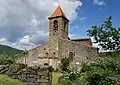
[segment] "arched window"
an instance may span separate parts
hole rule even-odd
[[[58,28],[58,21],[56,20],[54,20],[53,24],[54,30],[57,30]]]

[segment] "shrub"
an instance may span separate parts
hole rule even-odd
[[[61,67],[62,71],[68,71],[68,67],[70,62],[69,60],[70,59],[66,57],[62,57],[61,60],[61,64],[60,69]]]
[[[64,79],[60,81],[60,85],[73,85],[73,82],[68,79]]]
[[[77,72],[73,71],[75,72],[70,71],[72,72],[68,72],[64,73],[64,75],[59,78],[59,81],[61,85],[77,85],[75,83],[79,80],[80,76],[80,73],[76,71]]]
[[[49,68],[50,73],[51,72],[55,71],[54,70],[54,69],[51,65]]]
[[[3,65],[12,64],[16,61],[14,59],[6,54],[2,54],[1,56],[0,54],[0,65]]]
[[[81,72],[83,75],[81,76],[86,78],[86,81],[87,85],[120,85],[120,65],[118,64],[114,61],[110,59],[103,59],[97,62],[93,62],[88,65],[85,66],[87,67],[83,67],[83,70],[82,68]]]
[[[81,82],[81,85],[120,85],[120,65],[116,62],[114,60],[105,58],[106,59],[101,58],[103,59],[97,61],[85,63],[83,64],[80,72],[74,71],[64,73],[64,74],[60,79],[60,84],[62,81],[62,85],[78,85],[74,83],[77,81]],[[68,84],[71,83],[73,84]]]

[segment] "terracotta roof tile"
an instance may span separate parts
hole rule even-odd
[[[70,39],[73,41],[87,41],[92,39],[90,38],[82,38],[78,39]]]
[[[49,19],[55,17],[62,16],[66,18],[66,17],[60,6],[58,6],[54,13],[53,12],[52,16],[49,17]]]

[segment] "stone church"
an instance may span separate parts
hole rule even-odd
[[[74,62],[76,62],[80,60],[93,60],[97,58],[98,54],[98,49],[92,46],[92,43],[90,38],[78,39],[70,39],[68,36],[68,29],[69,21],[66,17],[64,13],[60,7],[61,6],[58,6],[54,13],[48,18],[49,20],[49,39],[48,43],[41,45],[33,49],[29,50],[27,56],[20,60],[20,62],[28,64],[28,66],[37,65],[43,65],[47,63],[47,64],[51,65],[55,68],[56,68],[58,63],[60,63],[60,58],[64,56],[69,57],[70,60]]]

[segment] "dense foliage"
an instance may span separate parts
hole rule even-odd
[[[2,45],[0,45],[0,65],[12,64],[16,61],[14,60],[20,57],[25,55],[23,54],[24,52],[24,51],[13,48],[8,46]]]
[[[64,57],[61,58],[61,63],[60,68],[61,66],[62,71],[68,71],[68,67],[70,62],[69,59],[70,58]]]
[[[95,62],[91,62],[85,63],[82,65],[81,71],[76,71],[66,72],[60,79],[60,84],[63,85],[81,85],[79,84],[84,85],[120,85],[120,65],[111,59],[109,59],[103,58]]]
[[[94,37],[95,41],[95,43],[99,43],[100,47],[101,45],[103,49],[104,48],[106,50],[112,51],[117,52],[115,51],[120,52],[120,28],[115,27],[117,28],[113,27],[112,21],[112,17],[110,16],[111,17],[107,18],[101,26],[92,26],[92,29],[88,30],[88,34],[90,37]]]
[[[1,70],[5,70],[4,71],[8,68],[9,68],[9,66],[15,63],[15,59],[19,58],[19,57],[24,55],[23,52],[23,51],[13,48],[3,45],[0,45],[0,70],[2,72]],[[0,85],[20,85],[20,84],[18,80],[15,80],[5,75],[0,75]]]
[[[111,59],[103,59],[97,62],[93,62],[89,64],[88,64],[82,68],[81,73],[83,74],[82,77],[86,77],[83,79],[86,79],[87,83],[86,81],[87,85],[120,85],[120,65]]]
[[[0,65],[5,65],[9,64],[9,65],[14,63],[15,62],[14,57],[6,54],[0,54]]]
[[[10,52],[5,52],[7,51],[3,52],[0,50],[0,65],[12,64],[15,63],[15,59],[17,59],[23,56],[24,57],[25,56],[25,52],[23,51],[18,51],[14,53],[11,52],[14,52],[10,50]],[[10,49],[12,49],[11,47]],[[14,50],[15,52],[15,49]],[[17,55],[17,53],[18,53],[18,54]]]

